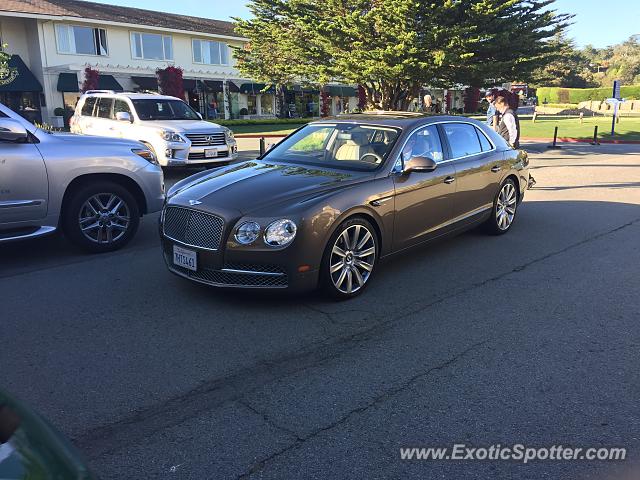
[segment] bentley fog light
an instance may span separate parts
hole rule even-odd
[[[292,220],[286,219],[281,219],[270,224],[265,231],[264,238],[266,244],[272,246],[283,246],[287,245],[293,241],[297,232],[297,226]]]
[[[255,222],[245,222],[238,227],[235,234],[235,238],[237,242],[243,245],[248,245],[253,243],[258,237],[261,229],[260,225]]]

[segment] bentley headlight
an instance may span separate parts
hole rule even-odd
[[[235,238],[237,242],[243,245],[248,245],[253,243],[258,237],[260,233],[261,228],[259,224],[255,222],[245,222],[236,229]]]
[[[179,142],[184,143],[185,141],[180,135],[174,132],[170,131],[163,130],[159,132],[160,135],[163,139],[164,140],[168,142]]]
[[[297,226],[292,220],[286,219],[281,219],[270,224],[265,230],[264,239],[266,244],[272,246],[283,246],[287,245],[293,241],[297,232]]]

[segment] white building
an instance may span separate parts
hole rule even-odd
[[[0,43],[7,45],[6,51],[13,55],[10,65],[19,71],[17,78],[0,78],[0,101],[36,120],[51,121],[57,108],[74,106],[84,79],[84,69],[88,66],[100,71],[100,88],[133,91],[157,88],[156,69],[174,65],[184,69],[185,99],[207,117],[214,112],[209,106],[215,99],[221,116],[238,116],[240,112],[260,116],[274,115],[274,99],[271,93],[264,94],[247,79],[243,79],[235,67],[232,47],[242,47],[244,40],[236,35],[232,23],[73,0],[1,0],[0,5]]]
[[[84,80],[84,71],[87,66],[100,72],[99,89],[138,91],[157,89],[156,70],[172,65],[183,69],[185,99],[206,118],[218,117],[231,118],[273,117],[277,113],[274,91],[242,77],[235,67],[233,47],[243,47],[245,40],[237,35],[231,22],[74,0],[1,0],[0,5],[0,44],[7,44],[6,51],[12,55],[13,75],[0,73],[0,101],[32,120],[56,124],[62,121],[59,113],[74,107]],[[295,86],[284,95],[291,116],[319,116],[319,92]],[[358,105],[354,87],[332,85],[326,88],[331,98],[330,115],[353,109]]]

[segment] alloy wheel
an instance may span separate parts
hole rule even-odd
[[[356,224],[348,227],[338,236],[331,251],[329,265],[331,279],[335,288],[343,294],[352,294],[362,289],[369,279],[376,260],[376,245],[374,235],[368,228],[363,225]]]
[[[505,231],[510,227],[514,220],[517,206],[517,199],[516,188],[512,182],[506,182],[503,186],[498,196],[496,204],[496,219],[497,225],[500,230]]]
[[[117,241],[125,235],[129,227],[131,219],[129,207],[125,201],[117,195],[110,193],[100,193],[92,196],[84,202],[81,208],[78,220],[80,229],[84,236],[92,242],[99,244],[109,244]]]

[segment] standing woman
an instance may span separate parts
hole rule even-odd
[[[508,100],[503,96],[499,96],[495,102],[496,109],[501,115],[501,119],[497,131],[514,149],[518,149],[520,146],[520,124],[518,116],[509,104]],[[531,188],[537,183],[531,174],[529,178],[528,188]]]
[[[495,106],[497,110],[501,115],[501,119],[497,130],[500,135],[515,149],[519,148],[520,130],[520,125],[518,117],[514,110],[512,110],[507,99],[500,95],[495,101]]]

